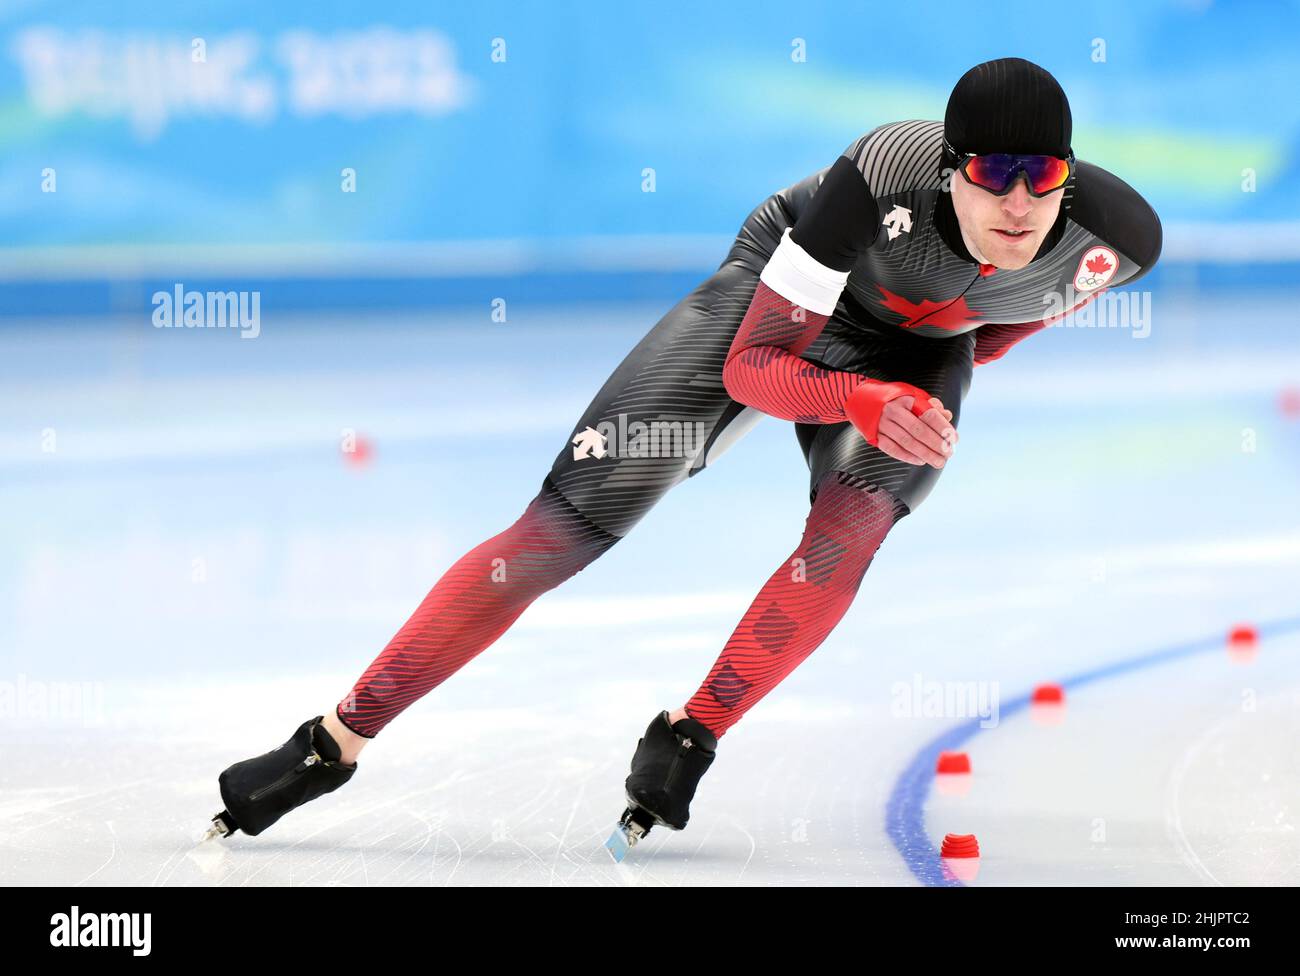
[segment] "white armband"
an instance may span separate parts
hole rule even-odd
[[[760,280],[770,288],[790,301],[819,314],[830,315],[834,313],[836,304],[851,272],[840,272],[822,265],[791,239],[791,228],[786,228],[779,244],[760,274]]]

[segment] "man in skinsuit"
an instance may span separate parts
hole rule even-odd
[[[879,126],[853,142],[831,166],[771,196],[750,214],[719,270],[666,314],[616,369],[579,420],[538,493],[514,525],[470,551],[450,568],[337,708],[302,725],[293,739],[261,759],[300,771],[311,768],[312,781],[242,762],[222,775],[227,821],[255,834],[293,807],[347,782],[361,748],[396,716],[495,641],[538,596],[580,571],[627,534],[671,487],[707,468],[764,414],[792,421],[810,470],[810,510],[801,540],[764,585],[699,688],[680,708],[657,716],[638,745],[627,786],[630,803],[653,810],[653,822],[684,828],[695,785],[714,758],[717,739],[822,643],[850,606],[875,553],[893,525],[927,497],[958,440],[955,430],[975,366],[998,359],[1014,344],[1116,285],[1134,282],[1154,265],[1162,248],[1160,220],[1140,195],[1110,172],[1072,157],[1069,101],[1050,73],[1026,60],[1007,58],[978,65],[961,77],[942,121],[904,121]],[[282,800],[263,810],[248,802],[248,792],[273,774]]]

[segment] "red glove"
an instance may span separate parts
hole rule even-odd
[[[866,378],[845,400],[844,409],[847,417],[872,446],[877,446],[878,428],[883,409],[888,402],[902,396],[911,396],[915,399],[910,411],[919,418],[927,411],[934,408],[930,401],[931,395],[924,390],[903,382],[882,382]]]

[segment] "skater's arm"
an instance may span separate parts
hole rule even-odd
[[[835,423],[851,421],[869,443],[912,463],[930,463],[941,466],[957,436],[950,423],[951,412],[924,390],[906,383],[881,382],[855,373],[826,368],[803,358],[801,354],[816,340],[833,313],[851,270],[879,228],[879,211],[861,168],[845,154],[827,171],[806,209],[785,233],[763,272],[724,364],[723,382],[731,398],[782,419],[805,423]]]
[[[877,225],[878,210],[862,171],[843,154],[826,172],[806,208],[785,232],[762,272],[757,288],[728,354],[723,376],[728,393],[736,400],[788,421],[830,423],[846,421],[845,400],[868,379],[856,374],[818,367],[800,356],[820,334],[833,312],[852,268]]]
[[[930,463],[940,468],[957,441],[951,412],[924,390],[903,382],[882,382],[854,373],[827,369],[798,356],[820,333],[829,316],[804,307],[780,295],[760,280],[748,311],[731,348],[723,374],[726,390],[736,400],[779,418],[804,423],[836,423],[850,420],[868,442],[893,456],[916,464]]]
[[[1053,324],[1088,304],[1108,289],[1101,288],[1066,311],[1045,317],[1037,322],[1013,324],[993,323],[982,325],[975,331],[974,364],[981,365],[994,361],[1002,357],[1013,345]]]
[[[851,419],[873,445],[880,413],[891,399],[912,395],[918,417],[929,407],[929,393],[909,384],[878,381],[856,373],[825,368],[801,357],[801,353],[819,336],[831,315],[812,287],[805,287],[800,300],[793,300],[762,277],[729,350],[723,373],[723,382],[732,399],[784,420],[805,423],[836,423]],[[790,248],[796,255],[782,274],[781,288],[799,293],[796,262],[804,261],[787,233],[781,246]],[[772,267],[782,261],[779,250],[767,267]]]
[[[1046,327],[1046,321],[1040,321],[1023,324],[1001,324],[997,323],[984,325],[977,329],[974,353],[974,365],[981,365],[999,359],[1015,344]]]
[[[866,379],[856,374],[822,368],[799,356],[819,335],[830,316],[789,299],[761,279],[731,347],[723,371],[723,382],[731,398],[784,420],[809,423],[829,423],[845,421],[844,400]]]
[[[725,387],[733,399],[783,419],[805,423],[852,422],[866,440],[892,456],[917,464],[928,463],[940,468],[957,440],[951,412],[924,390],[903,382],[881,382],[855,373],[833,370],[809,362],[798,355],[821,331],[829,316],[805,308],[778,294],[761,281],[731,349],[723,375]]]

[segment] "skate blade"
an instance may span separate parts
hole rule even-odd
[[[624,827],[619,824],[614,830],[604,845],[615,863],[621,863],[636,841],[630,839]]]
[[[621,863],[629,851],[633,847],[647,834],[658,818],[634,805],[627,807],[605,845],[615,863]]]
[[[234,831],[233,827],[223,819],[224,811],[212,817],[211,823],[199,840],[200,844],[216,839],[230,836]]]

